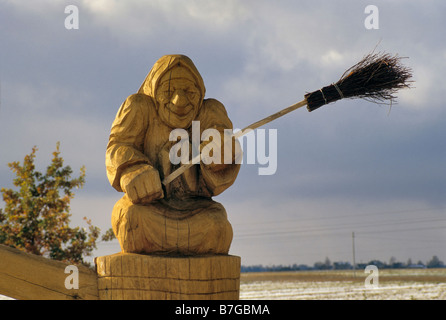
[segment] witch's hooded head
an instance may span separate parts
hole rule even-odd
[[[160,58],[155,64],[145,79],[138,92],[148,95],[154,98],[159,116],[165,124],[173,128],[187,128],[196,117],[201,107],[205,94],[205,86],[202,78],[191,59],[183,55],[167,55]]]

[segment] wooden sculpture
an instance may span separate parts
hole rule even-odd
[[[191,60],[183,55],[167,55],[160,58],[154,65],[137,93],[129,96],[120,107],[112,126],[106,153],[106,163],[107,175],[111,184],[117,190],[126,193],[115,205],[112,214],[112,227],[124,253],[169,253],[189,255],[210,254],[227,254],[232,241],[233,233],[224,207],[211,198],[221,193],[234,183],[240,168],[240,164],[219,162],[207,164],[202,162],[187,169],[180,178],[165,186],[160,182],[182,164],[174,165],[169,156],[172,146],[178,142],[168,140],[173,129],[184,129],[192,136],[192,121],[199,121],[201,133],[206,129],[211,128],[218,130],[224,138],[224,129],[232,129],[232,124],[223,105],[215,99],[205,99],[205,86],[202,78]],[[221,150],[214,148],[212,152],[222,151],[223,138],[219,145]],[[231,143],[239,143],[232,138]]]
[[[232,229],[223,206],[212,199],[234,183],[240,168],[240,147],[236,138],[305,105],[312,111],[326,104],[346,98],[360,98],[380,103],[392,102],[398,89],[409,87],[411,70],[400,64],[400,57],[383,54],[370,54],[346,72],[338,82],[305,95],[304,100],[252,124],[236,134],[232,134],[232,124],[223,105],[215,99],[204,99],[205,91],[203,80],[191,60],[184,55],[169,55],[161,57],[154,65],[137,93],[128,97],[121,106],[112,127],[106,154],[107,174],[112,187],[126,193],[114,206],[112,214],[112,226],[123,252],[110,256],[99,257],[95,260],[98,276],[98,294],[100,299],[238,299],[240,283],[240,258],[227,255],[232,241]],[[208,130],[219,133],[206,139]]]

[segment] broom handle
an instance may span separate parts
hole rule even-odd
[[[252,130],[254,130],[287,114],[303,106],[307,105],[307,100],[305,99],[271,115],[248,126],[234,134],[233,135],[235,139],[237,139]],[[165,185],[168,184],[179,176],[184,172],[195,164],[199,163],[202,155],[198,155],[192,159],[188,164],[184,164],[169,175],[161,182]]]

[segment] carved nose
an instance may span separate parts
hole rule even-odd
[[[183,106],[187,105],[188,101],[185,92],[182,90],[175,90],[175,92],[173,94],[171,101],[174,105],[179,106]]]

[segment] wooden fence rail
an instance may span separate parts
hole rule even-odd
[[[14,248],[0,245],[0,294],[8,296],[12,298],[24,300],[70,300],[74,299],[97,300],[98,294],[97,275],[95,271],[82,265],[76,265],[78,272],[78,289],[66,289],[65,281],[70,275],[70,273],[65,273],[65,268],[71,264],[52,260],[39,256],[26,253]]]

